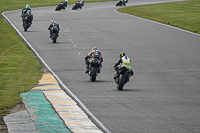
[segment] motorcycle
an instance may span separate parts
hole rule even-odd
[[[51,34],[52,33],[50,37],[53,41],[53,43],[57,43],[56,42],[58,35],[58,31],[59,33],[57,26],[53,26],[50,30],[51,30]]]
[[[31,23],[32,19],[31,17],[27,15],[27,17],[26,15],[24,19],[23,17],[23,26],[25,33],[30,26],[31,28],[32,21]]]
[[[84,5],[84,1],[77,1],[73,7],[72,6],[72,10],[77,10],[79,7],[81,10]]]
[[[97,59],[95,58],[89,61],[90,63],[88,75],[90,76],[90,80],[93,82],[96,81],[96,77],[99,72],[100,72],[100,67],[99,69],[100,63],[101,62]]]
[[[118,74],[118,75],[115,79],[115,81],[117,85],[117,89],[119,90],[123,90],[123,86],[128,82],[129,82],[130,74],[128,70],[127,71],[126,67],[120,67],[122,68],[117,69],[119,68],[114,68],[117,70]]]
[[[128,1],[129,0],[119,0],[116,5],[117,6],[122,6],[122,5],[126,6],[126,5]]]
[[[63,1],[59,3],[56,8],[55,11],[59,11],[63,9],[65,10],[67,6],[67,1]]]

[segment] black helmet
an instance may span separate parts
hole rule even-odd
[[[119,56],[119,58],[121,58],[126,55],[125,53],[121,52]]]

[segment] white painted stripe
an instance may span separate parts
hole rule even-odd
[[[69,31],[69,29],[68,29],[63,32],[65,32]]]

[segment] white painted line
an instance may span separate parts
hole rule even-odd
[[[63,32],[65,32],[69,31],[69,29],[68,29]]]

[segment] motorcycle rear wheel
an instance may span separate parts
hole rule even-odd
[[[123,87],[125,83],[125,75],[121,74],[119,77],[119,82],[117,86],[118,91],[119,90],[123,90]]]
[[[24,31],[26,32],[29,27],[28,23],[25,23],[24,26]]]
[[[56,43],[57,36],[58,35],[54,33],[53,36],[53,43]]]
[[[93,67],[91,68],[90,79],[93,83],[94,82],[96,81],[96,75],[97,71],[95,67]]]

